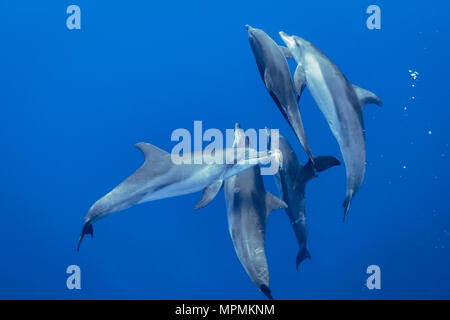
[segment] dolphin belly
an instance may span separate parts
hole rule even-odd
[[[337,111],[337,107],[333,98],[332,93],[326,84],[327,82],[324,74],[317,60],[310,54],[306,54],[305,59],[306,63],[304,67],[306,79],[307,79],[307,87],[325,118],[336,139],[340,139],[340,127],[339,116]]]

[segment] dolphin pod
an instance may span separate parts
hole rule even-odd
[[[376,104],[381,106],[382,102],[375,94],[350,83],[336,65],[322,52],[310,42],[297,36],[290,36],[283,32],[279,32],[281,37],[298,65],[294,75],[295,87],[300,96],[304,87],[307,87],[326,119],[332,132],[339,144],[346,168],[347,187],[345,200],[343,204],[344,210],[344,221],[348,213],[352,199],[361,186],[365,174],[366,152],[365,137],[363,115],[363,109],[366,104]]]
[[[377,104],[381,107],[381,101],[375,94],[351,84],[336,65],[313,44],[297,36],[290,36],[283,32],[278,33],[286,46],[279,46],[263,31],[246,25],[249,40],[260,75],[271,97],[300,142],[309,160],[304,166],[299,162],[295,152],[287,140],[280,134],[277,146],[270,138],[267,152],[259,152],[253,149],[239,124],[235,125],[235,138],[232,149],[215,149],[213,153],[198,151],[183,154],[183,159],[190,159],[190,162],[175,163],[170,154],[148,143],[139,143],[135,146],[144,154],[145,160],[140,168],[116,187],[93,204],[86,215],[78,242],[77,251],[86,233],[93,236],[93,223],[111,214],[145,202],[203,191],[202,197],[194,209],[203,208],[214,199],[223,186],[230,234],[237,256],[252,282],[267,298],[273,299],[269,283],[269,272],[265,248],[265,238],[268,215],[273,210],[284,209],[291,223],[299,248],[296,259],[296,268],[305,258],[312,258],[307,248],[307,227],[305,209],[305,194],[306,184],[319,173],[341,163],[333,156],[314,156],[308,142],[298,104],[304,88],[308,88],[327,121],[340,147],[346,170],[347,189],[344,204],[344,220],[348,213],[352,199],[361,186],[365,171],[366,153],[363,109],[366,104]],[[266,191],[260,171],[260,165],[265,164],[275,159],[280,169],[273,175],[280,198]],[[293,78],[287,60],[293,58],[297,64]],[[200,164],[194,160],[199,158],[203,159]]]
[[[287,208],[286,203],[265,190],[259,164],[228,179],[225,183],[225,195],[229,230],[236,253],[241,263],[252,281],[269,299],[273,299],[269,285],[269,276],[268,267],[265,250],[265,234],[267,217],[271,211],[282,208]],[[245,147],[249,147],[249,142],[243,131],[238,124],[236,124],[235,137],[235,145],[238,145],[239,141],[245,140]]]

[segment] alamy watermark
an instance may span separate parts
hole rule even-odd
[[[71,15],[67,18],[66,23],[66,25],[69,30],[75,30],[73,29],[80,30],[81,28],[81,10],[79,6],[75,5],[71,5],[67,7],[66,13]]]
[[[377,265],[371,265],[367,267],[366,273],[370,275],[367,279],[366,281],[366,285],[369,290],[373,290],[375,289],[380,290],[381,288],[381,270],[379,266]]]
[[[66,273],[70,275],[67,279],[66,281],[66,285],[69,290],[71,290],[75,289],[80,290],[81,288],[81,270],[79,266],[77,265],[69,265],[66,270]]]
[[[269,167],[261,166],[261,175],[272,175],[277,173],[281,162],[281,154],[279,150],[279,129],[261,129],[257,130],[252,128],[246,130],[240,129],[225,129],[225,137],[221,130],[214,128],[210,128],[203,132],[203,125],[202,121],[194,121],[193,130],[193,134],[188,130],[184,128],[179,128],[173,131],[170,140],[178,142],[173,148],[171,152],[171,158],[173,163],[177,165],[182,164],[257,164],[270,165]],[[204,141],[208,143],[204,148],[203,146]]]
[[[367,18],[366,25],[369,30],[373,30],[375,29],[380,30],[381,28],[381,10],[379,6],[377,5],[371,5],[367,8],[366,13],[371,15]]]

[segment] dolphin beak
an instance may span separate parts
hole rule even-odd
[[[281,38],[283,41],[288,46],[294,47],[295,46],[295,42],[292,36],[290,36],[284,32],[282,31],[280,31],[279,34]]]
[[[284,32],[282,31],[280,31],[279,34],[283,41],[287,41],[289,36]]]
[[[249,30],[253,28],[249,25],[247,24],[246,23],[245,27],[248,31]]]

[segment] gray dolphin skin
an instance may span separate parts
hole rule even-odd
[[[287,205],[281,200],[265,190],[262,177],[260,173],[260,166],[258,165],[244,171],[232,177],[225,181],[225,197],[226,201],[229,230],[238,258],[252,281],[269,299],[273,299],[269,285],[269,274],[265,251],[265,235],[267,216],[273,210],[287,207]],[[248,147],[248,138],[244,137],[244,134],[238,123],[236,126],[236,137],[235,142],[239,139],[244,139]]]
[[[365,172],[366,153],[363,114],[363,109],[366,104],[376,104],[381,106],[382,102],[375,94],[351,84],[336,65],[322,52],[310,42],[297,36],[290,36],[280,31],[280,35],[298,65],[294,75],[295,87],[299,95],[306,85],[327,121],[331,130],[338,142],[345,163],[347,184],[346,191],[346,198],[343,204],[344,210],[344,221],[348,213],[352,199],[361,186]]]
[[[173,162],[170,154],[148,143],[139,143],[135,146],[141,150],[145,157],[145,162],[138,170],[110,192],[93,204],[85,218],[77,249],[79,250],[81,242],[85,234],[93,234],[92,223],[112,213],[126,209],[137,204],[196,192],[204,189],[202,198],[195,209],[203,207],[213,200],[221,188],[223,181],[253,166],[263,163],[268,163],[274,158],[281,157],[278,151],[261,154],[252,149],[248,149],[243,152],[236,152],[235,148],[219,149],[215,150],[214,154],[199,151],[183,154],[192,162],[176,164]],[[202,156],[203,160],[199,164],[195,164],[194,160]],[[223,161],[214,161],[221,158]]]
[[[320,172],[334,166],[340,165],[339,160],[331,156],[319,156],[315,158],[315,169],[310,160],[304,167],[298,160],[295,152],[285,138],[279,134],[279,149],[283,155],[283,159],[280,168],[275,176],[276,185],[281,197],[288,207],[285,209],[293,228],[299,247],[299,251],[296,258],[296,264],[297,270],[300,263],[306,258],[312,259],[306,247],[307,241],[307,229],[305,209],[305,190],[307,182],[316,176],[315,171]]]
[[[265,85],[275,103],[295,133],[301,143],[309,158],[314,162],[313,155],[308,142],[304,128],[298,105],[298,101],[288,64],[286,60],[286,52],[289,52],[286,47],[280,47],[262,30],[246,25],[248,30],[248,34],[250,45],[254,54],[258,69]]]

